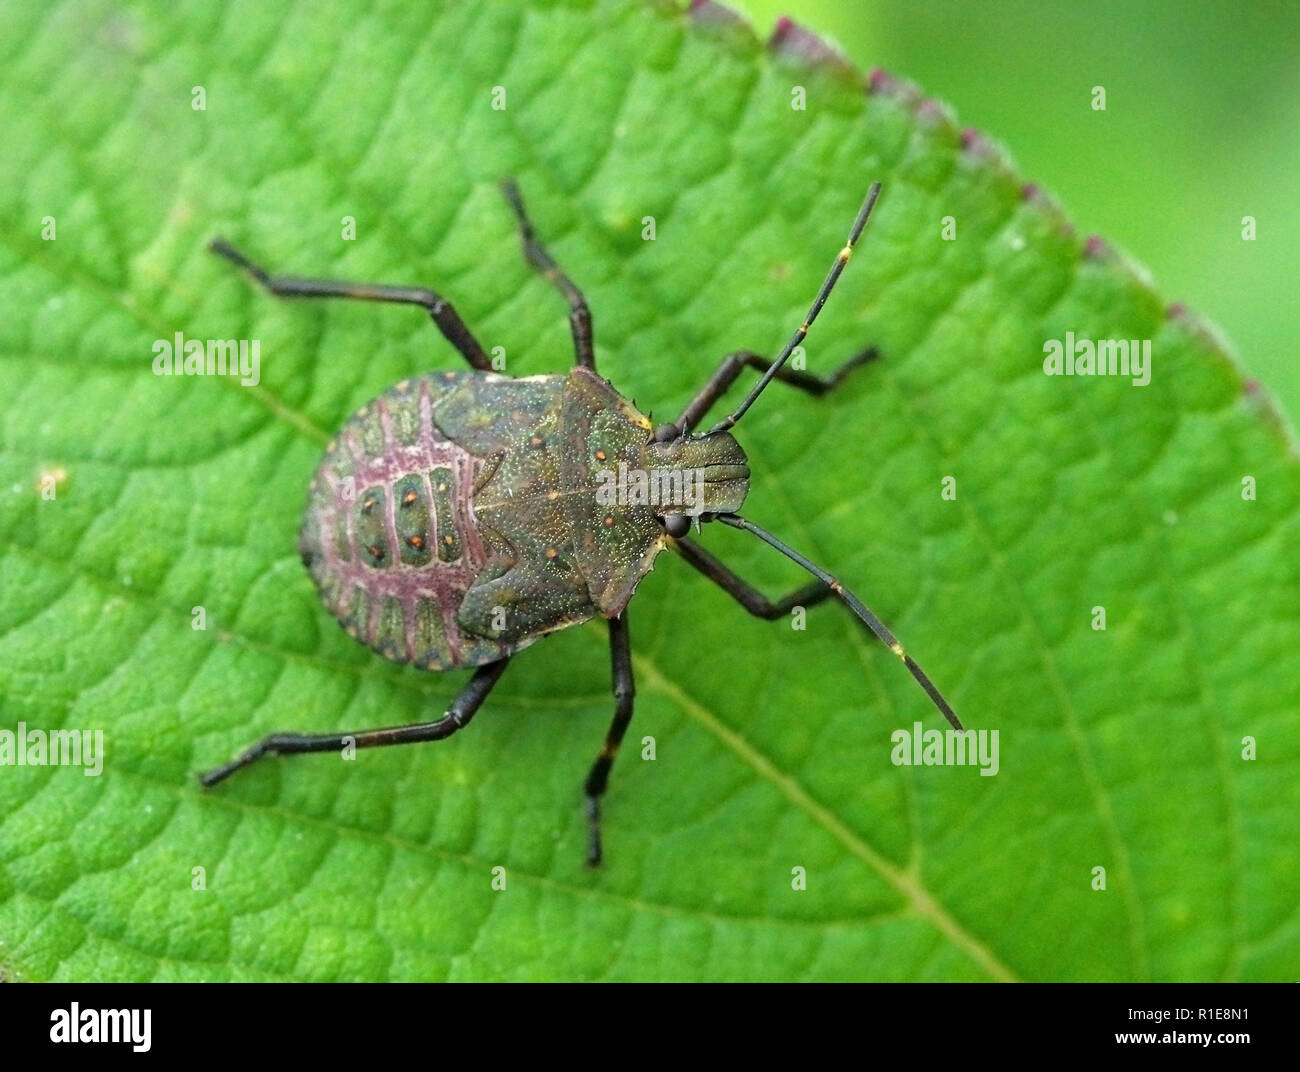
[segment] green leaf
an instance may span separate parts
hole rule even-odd
[[[720,9],[603,3],[405,5],[162,4],[9,4],[0,45],[0,269],[6,300],[0,327],[0,724],[104,732],[101,776],[70,766],[0,767],[0,971],[24,979],[1292,979],[1300,950],[1294,773],[1300,742],[1294,683],[1300,675],[1300,470],[1281,424],[1198,318],[1164,304],[1137,270],[1103,244],[1086,240],[990,146],[903,83],[863,75],[795,30],[765,46]],[[943,724],[899,664],[834,605],[809,610],[806,630],[753,618],[670,555],[642,586],[629,611],[639,691],[636,714],[605,803],[607,866],[585,871],[581,781],[611,717],[606,629],[598,622],[556,634],[518,657],[470,730],[438,745],[266,761],[206,794],[192,778],[267,732],[350,730],[436,718],[466,678],[394,667],[350,640],[322,608],[293,551],[300,509],[323,444],[353,410],[403,376],[460,365],[425,317],[407,308],[272,300],[204,249],[221,232],[279,271],[435,285],[518,376],[563,371],[572,361],[563,303],[525,264],[496,180],[517,177],[542,235],[592,303],[601,372],[645,409],[673,416],[731,349],[774,353],[801,319],[871,180],[885,184],[877,215],[807,344],[808,368],[824,373],[870,342],[883,356],[820,401],[774,384],[737,429],[756,474],[746,513],[834,571],[898,632],[973,729],[1000,731],[1000,770],[892,764],[892,731]],[[1043,344],[1066,336],[1152,340],[1152,381],[1043,375]],[[260,381],[153,375],[153,344],[173,336],[260,341]],[[742,533],[710,527],[702,542],[771,595],[804,582],[795,567]]]

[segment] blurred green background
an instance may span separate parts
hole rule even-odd
[[[860,3],[843,0],[727,0],[750,17],[763,38],[782,14],[835,42],[860,68],[883,67],[953,106],[962,125],[976,127],[1007,149],[1024,177],[1047,188],[1083,234],[1100,234],[1150,269],[1161,292],[1223,329],[1244,368],[1271,390],[1294,430],[1300,411],[1300,327],[1297,321],[1296,269],[1300,238],[1300,3],[1267,1],[1244,4],[1212,0],[1108,0],[1081,5],[1061,0],[979,3],[954,0]],[[1095,84],[1106,87],[1106,112],[1093,111],[1090,92]],[[1256,217],[1256,241],[1242,240],[1242,217]]]

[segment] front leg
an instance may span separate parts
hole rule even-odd
[[[809,607],[824,600],[832,594],[831,587],[820,581],[813,581],[774,602],[736,574],[715,556],[690,540],[683,538],[670,539],[669,546],[691,565],[729,594],[752,615],[767,620],[774,620],[784,617],[796,606]]]
[[[738,351],[726,356],[718,368],[682,413],[675,426],[678,431],[697,428],[709,410],[736,380],[746,366],[766,374],[771,364],[768,359],[751,351]],[[875,347],[869,347],[850,358],[828,376],[823,378],[804,371],[783,367],[774,372],[774,378],[814,396],[822,396],[840,384],[850,371],[879,356]]]

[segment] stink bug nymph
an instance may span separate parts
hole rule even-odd
[[[675,421],[656,427],[596,372],[591,316],[583,295],[538,241],[514,182],[501,184],[520,231],[524,256],[567,300],[576,361],[569,374],[513,378],[495,373],[487,354],[450,303],[428,288],[271,276],[220,237],[209,248],[240,267],[273,295],[297,298],[347,298],[421,306],[471,368],[405,379],[356,412],[329,445],[312,481],[297,546],[325,605],[351,635],[390,660],[432,670],[473,669],[475,673],[441,718],[429,722],[345,733],[270,735],[227,764],[199,776],[208,788],[264,756],[392,745],[444,739],[469,723],[517,652],[549,633],[600,616],[608,620],[615,708],[612,724],[585,781],[589,865],[602,860],[599,802],[632,713],[634,689],[626,605],[659,553],[669,548],[757,616],[774,620],[833,595],[895,653],[954,728],[962,726],[944,698],[881,621],[834,577],[739,513],[749,489],[748,459],[730,431],[774,379],[814,395],[825,395],[876,352],[867,348],[824,379],[785,365],[821,310],[853,251],[879,196],[880,183],[873,184],[803,323],[772,362],[747,350],[729,354]],[[690,526],[713,521],[750,532],[808,571],[816,580],[772,602],[689,537]],[[763,373],[735,410],[700,434],[705,416],[747,366]]]

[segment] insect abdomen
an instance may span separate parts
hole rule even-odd
[[[393,661],[434,669],[475,666],[501,658],[517,647],[464,632],[456,618],[463,599],[487,558],[472,510],[471,494],[485,462],[442,435],[432,417],[441,397],[472,373],[444,373],[403,381],[357,412],[329,445],[313,481],[299,541],[300,551],[327,607],[351,635]]]

